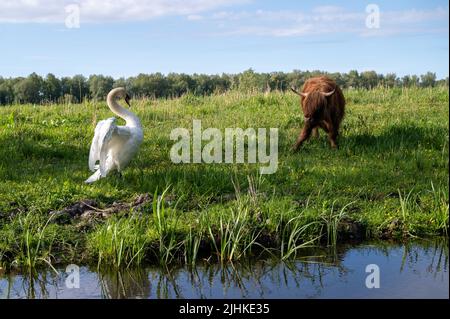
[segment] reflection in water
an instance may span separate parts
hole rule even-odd
[[[46,271],[42,272],[30,271],[30,272],[17,275],[11,273],[0,278],[0,299],[16,298],[39,299],[44,299],[51,298],[50,290],[58,285],[58,279],[55,272]]]
[[[134,298],[149,298],[150,296],[151,285],[145,269],[137,269],[132,271],[127,269],[122,271],[112,271],[104,272],[99,274],[99,281],[101,289],[101,294],[102,298],[115,299],[120,299],[127,298],[131,296]]]
[[[237,264],[210,264],[205,262],[198,264],[196,268],[176,267],[169,270],[155,267],[118,271],[99,271],[85,267],[80,267],[80,289],[70,289],[65,286],[66,275],[63,268],[59,269],[59,274],[49,270],[29,273],[0,275],[0,298],[189,298],[404,298],[448,298],[449,277],[448,272],[448,239],[439,239],[416,241],[403,244],[383,242],[353,246],[347,245],[339,246],[332,250],[324,249],[305,250],[299,259],[283,263],[274,259],[244,260]],[[381,269],[381,289],[366,289],[365,284],[365,265],[376,263]]]

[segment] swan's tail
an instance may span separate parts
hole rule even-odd
[[[98,180],[102,177],[100,171],[101,170],[96,170],[98,171],[94,171],[96,172],[90,176],[85,182],[85,183],[89,184],[94,182]]]

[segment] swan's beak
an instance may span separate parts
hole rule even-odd
[[[125,102],[127,103],[130,108],[131,106],[129,102],[131,98],[130,97],[127,93],[125,97]]]

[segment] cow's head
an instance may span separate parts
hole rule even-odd
[[[328,92],[314,91],[309,92],[305,93],[300,91],[299,94],[303,97],[302,102],[302,106],[305,118],[313,120],[312,119],[318,116],[321,111],[325,108],[328,102],[327,97],[331,96],[336,91],[334,90]]]

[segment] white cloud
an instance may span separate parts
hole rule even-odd
[[[217,9],[221,7],[249,2],[246,0],[65,0],[61,1],[55,0],[0,0],[0,23],[62,23],[66,17],[65,6],[72,4],[77,4],[80,9],[80,17],[81,23],[86,22],[136,21],[147,20],[158,17],[172,15],[184,15],[194,17],[199,13]]]
[[[183,16],[190,22],[200,21],[210,23],[209,33],[227,35],[250,35],[276,37],[294,37],[327,34],[352,33],[361,36],[377,36],[410,33],[448,32],[448,7],[424,10],[414,9],[398,11],[384,11],[381,6],[380,29],[368,29],[365,24],[367,14],[363,7],[358,11],[352,11],[336,6],[318,6],[309,11],[295,10],[281,10],[225,11],[226,7],[251,2],[253,0],[61,0],[0,0],[0,23],[63,23],[67,15],[64,8],[70,4],[77,4],[80,9],[80,23],[102,23],[118,21],[143,21],[159,17],[170,16]]]
[[[328,5],[329,6],[320,6],[313,8],[312,12],[320,14],[331,14],[343,12],[343,10],[341,7]]]
[[[440,8],[440,7],[433,10],[421,10],[413,9],[400,12],[387,12],[385,15],[390,22],[395,23],[413,23],[443,19],[448,19],[449,15],[448,12],[448,8]]]
[[[391,35],[401,33],[415,33],[448,32],[448,8],[438,8],[427,10],[418,10],[414,9],[401,11],[385,11],[380,7],[380,29],[368,29],[365,22],[368,14],[364,11],[357,12],[345,10],[341,7],[331,6],[321,6],[312,9],[311,12],[297,11],[267,11],[259,10],[252,12],[242,11],[238,12],[222,11],[211,14],[208,18],[220,23],[223,35],[249,35],[283,37],[293,37],[322,34],[345,33],[352,33],[364,36],[370,36]],[[446,26],[435,27],[432,23],[447,22]]]
[[[198,21],[203,19],[203,16],[202,15],[198,15],[194,14],[192,15],[188,15],[187,18],[189,21]]]

